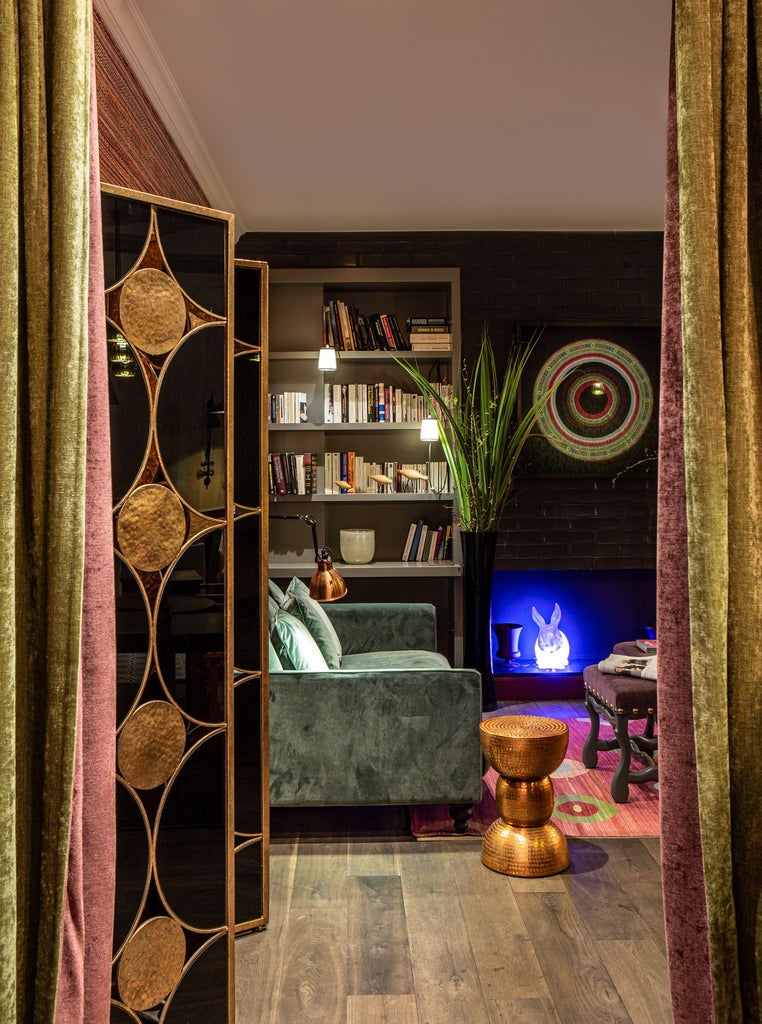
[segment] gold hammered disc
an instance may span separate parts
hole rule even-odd
[[[128,278],[122,289],[119,302],[120,319],[124,333],[132,344],[151,355],[159,355],[171,351],[179,342],[185,332],[186,322],[186,308],[183,294],[176,282],[164,272],[153,268],[143,268]]]
[[[499,774],[514,779],[537,779],[550,774],[557,769],[563,760],[568,744],[568,727],[565,722],[541,716],[519,715],[508,715],[484,719],[479,728],[481,745],[486,758]]]
[[[184,508],[178,496],[167,487],[159,484],[149,484],[138,488],[126,499],[119,513],[117,528],[117,540],[121,551],[134,567],[143,571],[155,571],[168,565],[179,553],[185,538],[187,529]]]
[[[150,701],[137,708],[128,718],[119,736],[117,751],[119,770],[123,778],[133,787],[140,790],[152,789],[164,783],[178,767],[185,749],[186,735],[184,720],[177,708],[164,701]]]
[[[169,917],[155,917],[144,922],[126,944],[119,963],[117,975],[117,984],[121,1000],[131,1009],[139,1011],[152,1008],[169,995],[180,979],[186,956],[186,943],[182,927]]]

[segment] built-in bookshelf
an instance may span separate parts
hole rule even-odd
[[[453,499],[441,446],[420,440],[421,421],[427,414],[425,403],[396,359],[413,361],[450,401],[460,357],[459,269],[332,268],[328,269],[270,269],[269,433],[270,471],[270,575],[276,579],[312,576],[314,561],[311,532],[301,523],[274,517],[305,514],[315,517],[320,543],[329,547],[350,589],[350,600],[427,600],[438,607],[441,649],[457,662],[461,655],[460,602],[460,545],[453,527]],[[402,559],[410,525],[423,521],[432,535],[450,529],[450,544],[440,546],[440,558],[428,558]],[[375,558],[367,565],[346,565],[341,559],[340,530],[355,528],[375,530]],[[337,370],[319,371],[317,358],[324,344],[337,348]],[[410,348],[412,327],[421,335],[441,334],[438,345]],[[361,333],[361,324],[380,324],[389,323],[386,345],[377,332],[377,347],[362,347],[373,344],[370,325]],[[441,324],[447,330],[422,332],[421,327]],[[331,310],[337,317],[331,329]]]

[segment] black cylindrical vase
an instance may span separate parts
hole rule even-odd
[[[481,677],[483,710],[495,710],[496,700],[492,670],[491,648],[492,644],[490,627],[492,583],[497,539],[497,531],[476,532],[460,531],[463,554],[464,666],[479,670]]]

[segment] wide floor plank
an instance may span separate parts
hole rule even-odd
[[[400,878],[388,875],[350,877],[348,892],[348,960],[348,990],[350,995],[413,995],[414,989],[406,920]]]
[[[638,940],[625,938],[601,943],[599,949],[601,957],[625,1004],[632,1019],[639,1024],[668,1024],[673,1020],[667,978],[667,961],[657,943],[650,939]]]
[[[275,1024],[293,1024],[300,1021],[320,1022],[320,1024],[345,1024],[347,995],[347,964],[345,951],[347,947],[346,905],[342,913],[337,907],[306,910],[299,909],[290,915],[284,939],[282,967]]]
[[[526,927],[537,952],[555,1007],[563,1010],[563,1024],[634,1024],[612,980],[601,959],[584,921],[577,911],[569,894],[543,892],[538,894],[520,893],[516,896]]]
[[[293,840],[287,843],[272,846],[270,856],[270,923],[264,931],[245,934],[237,938],[235,967],[236,1021],[240,1024],[269,1024],[277,1019],[277,1006],[283,965],[282,950],[288,917],[282,910],[290,905],[299,842]]]
[[[405,895],[405,905],[410,941],[410,948],[420,1024],[492,1024],[482,992],[479,971],[457,903],[457,894],[452,893],[449,900],[443,900],[440,894],[417,896]]]
[[[376,996],[349,996],[347,1002],[347,1024],[420,1024],[418,1016],[415,995],[378,995]]]

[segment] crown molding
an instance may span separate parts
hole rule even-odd
[[[210,151],[140,11],[132,0],[95,0],[94,5],[164,125],[212,206],[223,211],[236,214],[235,203],[217,167]],[[248,229],[236,216],[236,233],[241,234]]]

